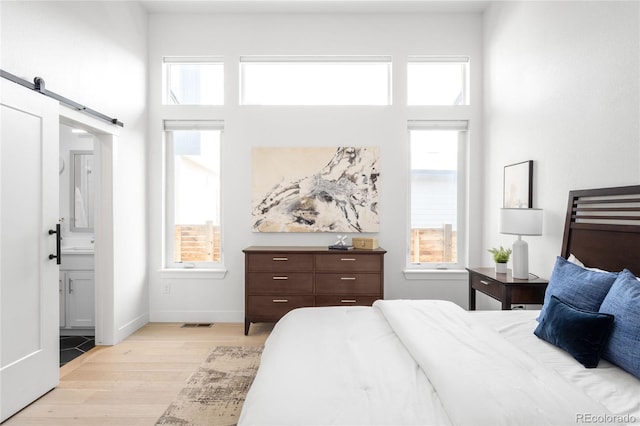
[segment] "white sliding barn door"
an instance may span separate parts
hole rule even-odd
[[[59,106],[58,102],[1,78],[0,96],[0,322],[0,422],[4,420],[59,384],[59,340],[58,267],[55,259],[49,259],[50,254],[56,254],[56,235],[47,232],[54,228],[59,218],[58,137]]]

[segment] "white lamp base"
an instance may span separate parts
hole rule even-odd
[[[513,258],[512,274],[513,278],[522,279],[529,279],[528,258],[528,246],[527,242],[521,239],[521,236],[518,236],[518,240],[513,243],[513,247],[512,260]]]

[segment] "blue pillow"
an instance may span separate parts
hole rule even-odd
[[[618,274],[613,272],[595,271],[589,270],[574,264],[558,256],[547,287],[545,292],[544,303],[538,318],[539,323],[546,314],[548,302],[549,304],[552,294],[579,309],[590,312],[598,312],[601,304],[616,278]]]
[[[602,357],[621,367],[640,379],[640,283],[630,271],[625,269],[620,273],[600,307],[600,312],[614,315],[615,319],[610,339],[604,350]]]
[[[536,336],[564,350],[570,354],[586,368],[594,368],[598,365],[602,351],[609,337],[614,320],[613,315],[603,313],[582,311],[561,300],[555,296],[551,296],[546,315],[540,322],[534,332]]]

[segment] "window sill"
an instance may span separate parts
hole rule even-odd
[[[431,269],[404,269],[403,273],[406,280],[427,280],[431,281],[466,280],[468,279],[468,272],[463,269],[449,269],[445,270]]]
[[[226,275],[228,269],[161,269],[159,272],[160,278],[169,279],[223,279]]]

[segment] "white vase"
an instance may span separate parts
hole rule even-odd
[[[496,262],[495,265],[495,270],[497,274],[506,274],[507,272],[507,263],[500,263]]]

